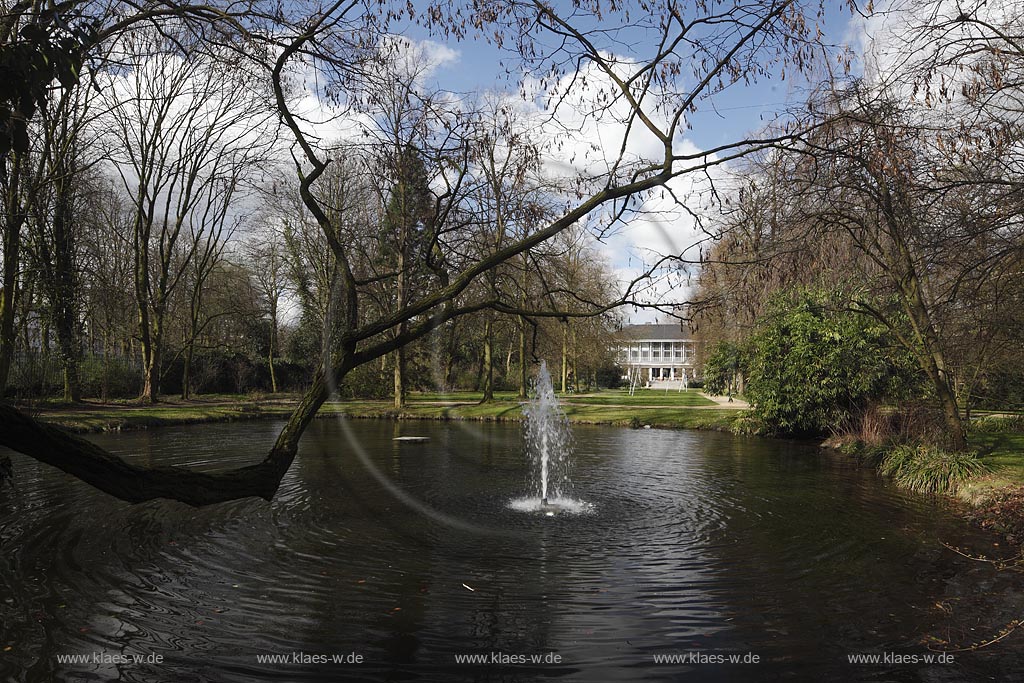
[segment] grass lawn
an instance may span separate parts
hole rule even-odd
[[[247,419],[277,417],[286,418],[295,406],[295,400],[259,403],[236,397],[236,401],[215,403],[204,401],[186,403],[178,401],[150,405],[105,403],[101,404],[87,403],[71,406],[65,406],[21,408],[27,413],[42,420],[75,432],[117,431],[170,425],[212,422],[223,422]]]
[[[132,401],[99,402],[90,400],[74,406],[45,401],[22,409],[48,422],[78,432],[112,431],[136,429],[167,425],[265,418],[285,419],[296,403],[297,396],[278,396],[202,395],[186,403],[175,397],[166,397],[158,405],[142,405]],[[583,423],[626,426],[638,424],[667,428],[726,429],[741,411],[727,408],[716,408],[716,404],[692,390],[687,392],[638,391],[632,398],[624,391],[609,391],[592,394],[562,396],[563,408],[570,420]],[[446,394],[432,393],[412,394],[404,409],[396,411],[391,400],[350,400],[327,402],[318,415],[325,417],[340,414],[360,418],[445,419],[512,421],[521,420],[521,406],[515,392],[497,392],[493,402],[479,404],[481,392],[455,392]]]
[[[647,389],[638,389],[631,397],[627,390],[607,390],[596,394],[564,395],[560,397],[563,401],[575,404],[602,405],[656,406],[713,406],[717,404],[703,395],[699,390],[693,389],[683,391]]]
[[[970,445],[978,450],[980,459],[992,468],[992,473],[974,480],[964,487],[961,495],[971,501],[975,501],[984,497],[994,489],[1010,485],[1024,485],[1024,433],[1015,432],[987,433],[970,433]]]
[[[589,424],[604,424],[620,426],[629,426],[634,423],[634,417],[640,424],[664,428],[727,429],[742,411],[734,409],[695,409],[685,406],[652,408],[641,405],[633,407],[563,404],[563,410],[570,421]],[[513,421],[521,419],[521,407],[518,402],[506,401],[496,401],[488,404],[468,403],[456,405],[442,405],[411,402],[399,413],[403,419],[455,419]],[[400,416],[390,402],[380,401],[348,401],[333,403],[324,407],[331,412],[340,412],[352,417],[395,417]]]
[[[664,406],[714,406],[715,402],[705,397],[699,390],[693,389],[687,391],[638,389],[632,397],[625,389],[615,389],[589,393],[571,394],[558,394],[561,401],[567,403],[593,405]],[[471,391],[457,391],[448,393],[418,393],[410,395],[409,402],[476,402],[482,400],[482,393]],[[494,394],[495,401],[520,401],[516,391],[499,391]]]
[[[74,405],[66,405],[56,401],[41,402],[21,408],[44,421],[78,432],[117,431],[169,425],[256,419],[286,419],[299,399],[296,395],[249,396],[235,395],[202,395],[186,403],[175,397],[165,397],[158,405],[142,405],[132,401],[101,402],[93,400]],[[633,427],[647,425],[657,428],[731,430],[744,410],[716,404],[696,390],[681,392],[649,390],[638,390],[632,398],[625,390],[609,390],[596,393],[560,396],[562,407],[571,422]],[[494,401],[480,405],[481,392],[462,391],[449,393],[413,393],[402,411],[396,411],[391,400],[348,400],[326,402],[318,415],[327,418],[342,414],[352,418],[518,421],[522,418],[521,403],[514,391],[496,392]],[[979,451],[980,459],[990,467],[991,473],[970,481],[960,489],[959,496],[972,503],[982,501],[998,488],[1024,485],[1024,431],[1006,431],[975,430],[970,435],[970,445]]]
[[[408,398],[410,402],[479,402],[483,398],[483,393],[479,391],[460,391],[444,392],[418,392],[410,393]],[[494,399],[497,401],[510,401],[517,402],[520,400],[516,391],[494,391]]]

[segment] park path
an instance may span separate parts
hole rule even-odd
[[[726,407],[740,409],[750,409],[750,403],[734,397],[731,398],[723,396],[714,396],[702,393],[703,397],[713,401],[720,407]]]

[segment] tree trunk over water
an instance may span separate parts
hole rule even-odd
[[[89,441],[47,424],[39,422],[8,405],[0,404],[0,444],[70,474],[107,493],[127,502],[137,503],[160,498],[176,500],[196,507],[250,497],[259,497],[270,501],[295,457],[301,435],[328,396],[327,384],[321,371],[295,409],[267,457],[258,464],[212,473],[194,471],[180,467],[140,467],[112,454]]]

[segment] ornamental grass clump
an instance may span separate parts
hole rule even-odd
[[[922,493],[954,494],[969,480],[987,473],[990,469],[971,452],[948,452],[934,446],[920,445],[898,445],[887,451],[879,463],[879,470],[883,475],[891,477],[898,486]]]

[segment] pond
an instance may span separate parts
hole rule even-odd
[[[804,444],[699,432],[576,427],[572,496],[586,504],[579,513],[548,516],[510,508],[510,501],[529,493],[531,475],[519,426],[502,424],[316,420],[274,502],[247,500],[201,509],[160,501],[131,507],[50,468],[13,454],[17,485],[0,491],[0,681],[64,681],[607,680],[997,680],[1024,673],[1024,629],[980,650],[959,652],[940,661],[935,638],[960,648],[991,638],[1011,620],[1024,618],[1024,577],[957,555],[942,544],[997,555],[996,539],[972,531],[941,502],[895,490],[868,470]],[[280,423],[250,422],[92,436],[101,445],[149,464],[180,464],[215,469],[253,462],[269,449]],[[849,656],[878,656],[876,664],[851,664]],[[394,441],[395,436],[427,436],[429,442]]]

